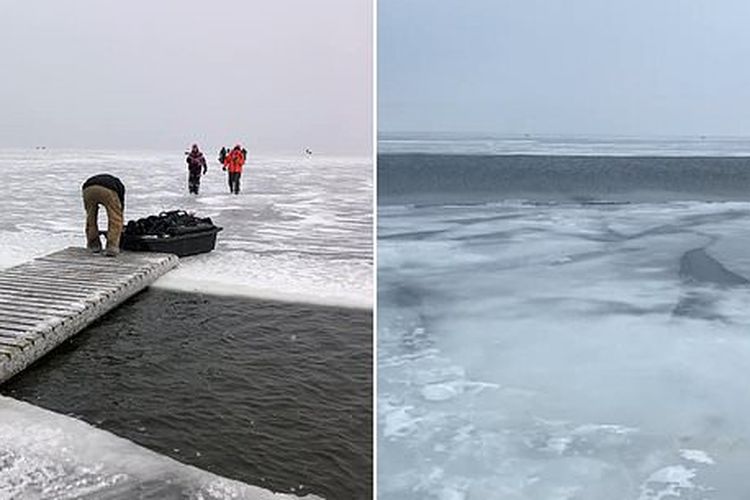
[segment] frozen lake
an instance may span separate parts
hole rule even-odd
[[[187,171],[181,150],[174,153],[0,150],[0,171],[6,192],[0,199],[0,268],[8,267],[67,246],[85,246],[81,183],[92,174],[106,172],[120,177],[126,186],[125,218],[129,220],[173,209],[192,211],[224,228],[212,253],[181,259],[180,267],[154,285],[170,290],[230,295],[304,304],[278,308],[278,314],[265,316],[262,307],[254,307],[252,317],[234,309],[203,308],[195,323],[178,332],[164,331],[149,333],[182,334],[200,328],[203,321],[220,330],[209,337],[188,339],[207,342],[212,349],[234,349],[225,359],[241,357],[242,350],[228,342],[220,321],[211,316],[247,317],[243,326],[269,332],[291,327],[312,335],[321,325],[304,326],[311,313],[287,313],[295,307],[303,312],[309,304],[332,306],[331,311],[350,311],[365,316],[372,305],[372,172],[370,159],[319,158],[248,158],[239,197],[229,194],[225,175],[209,153],[209,169],[197,198],[187,194]],[[293,494],[279,495],[182,464],[78,420],[0,396],[0,498],[144,498],[245,499],[298,498]],[[188,430],[176,415],[195,392],[185,395],[174,389],[166,396],[156,374],[140,372],[140,378],[118,373],[114,382],[98,390],[92,385],[69,389],[88,394],[91,407],[71,409],[81,415],[95,410],[122,381],[123,397],[132,405],[126,389],[138,378],[149,388],[139,395],[163,402],[146,416],[173,430],[159,445]],[[249,381],[244,371],[214,358],[231,389],[221,393],[213,409],[234,408],[231,418],[242,420],[247,409],[238,398]],[[155,363],[166,354],[153,344],[135,359],[114,349],[89,362],[90,375],[104,373],[112,362]],[[211,400],[203,395],[180,415],[198,428],[194,416],[206,420]],[[284,386],[271,380],[255,404],[273,413],[273,402]],[[336,349],[346,345],[352,325],[345,320],[326,326],[343,333],[332,341]],[[134,318],[131,325],[122,321],[119,334],[148,331],[149,323]],[[128,422],[127,404],[104,415],[116,422]],[[182,387],[205,380],[205,362]],[[213,425],[218,441],[234,439],[236,428],[223,435],[221,425]],[[187,439],[174,446],[173,455],[196,444]],[[51,372],[49,378],[43,375],[39,387],[60,382]],[[264,352],[269,360],[279,355],[270,344]],[[268,441],[282,443],[287,435],[264,436]],[[326,402],[310,392],[311,407]],[[246,443],[231,441],[236,456]],[[189,370],[192,361],[184,357],[179,368]],[[288,446],[272,456],[278,460],[290,451]],[[317,350],[321,357],[332,355],[333,348]],[[319,380],[312,375],[307,381],[315,387]],[[200,334],[211,335],[211,328],[204,328]],[[136,348],[138,343],[132,340],[126,346]],[[301,431],[289,428],[289,436]],[[191,461],[202,462],[197,454]]]
[[[207,152],[208,174],[203,178],[199,197],[187,193],[187,171],[182,153],[54,151],[50,150],[24,151],[0,150],[0,174],[4,179],[5,194],[0,199],[0,267],[6,267],[69,245],[84,246],[84,215],[79,186],[91,175],[104,172],[118,176],[126,186],[125,218],[131,220],[168,210],[181,209],[212,218],[222,228],[215,252],[183,259],[179,269],[160,280],[156,285],[179,290],[248,295],[253,297],[355,307],[372,307],[372,169],[370,159],[324,158],[257,158],[250,155],[242,177],[242,194],[235,196],[229,194],[226,178],[212,152]]]
[[[590,185],[574,186],[575,195],[596,186],[592,199],[583,203],[569,199],[565,193],[550,201],[552,189],[524,201],[504,194],[496,202],[472,199],[471,193],[452,191],[450,203],[439,203],[442,192],[422,193],[423,204],[389,203],[390,191],[380,192],[378,253],[378,485],[380,498],[450,500],[496,498],[525,500],[582,499],[588,500],[735,499],[750,495],[743,471],[750,460],[750,397],[745,389],[750,358],[750,289],[746,278],[750,278],[750,203],[744,200],[716,202],[684,194],[693,188],[674,178],[682,191],[671,193],[664,202],[647,201],[618,191],[614,203],[600,195],[613,192],[605,179],[589,179]],[[560,170],[547,166],[525,171],[540,184],[565,185],[566,179],[555,177]],[[471,158],[447,158],[467,185],[472,183]],[[681,170],[654,158],[646,167],[669,176]],[[721,178],[721,167],[707,161],[695,170]],[[405,164],[404,158],[381,158],[381,165]],[[748,187],[739,176],[738,191]]]

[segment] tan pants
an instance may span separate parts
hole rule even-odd
[[[101,186],[94,185],[83,189],[83,200],[86,213],[86,227],[87,247],[94,250],[101,249],[101,242],[99,238],[99,229],[97,223],[99,205],[103,205],[107,212],[108,221],[107,238],[107,248],[118,249],[123,225],[123,210],[118,196],[116,192]]]

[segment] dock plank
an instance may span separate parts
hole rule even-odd
[[[78,248],[71,247],[16,266],[0,271],[0,384],[15,375],[85,327],[149,285],[178,264],[178,258],[170,254],[124,252],[116,258],[109,258]]]

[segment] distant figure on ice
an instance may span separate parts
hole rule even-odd
[[[193,144],[191,150],[186,159],[189,171],[188,184],[189,192],[197,195],[199,191],[201,175],[207,173],[207,164],[204,155],[198,148],[197,144]]]
[[[311,157],[313,154],[313,152],[308,148],[305,149],[305,154],[307,157]]]
[[[125,188],[123,184],[118,178],[108,174],[99,174],[86,180],[82,186],[82,193],[86,217],[86,226],[87,248],[94,253],[99,253],[102,249],[97,219],[98,215],[99,205],[103,205],[107,212],[108,226],[106,239],[107,243],[103,254],[109,257],[116,257],[119,253],[120,238],[123,226],[123,219]]]
[[[227,155],[225,159],[225,168],[228,172],[228,181],[231,193],[239,194],[240,188],[240,179],[246,159],[246,151],[243,153],[244,148],[237,144]]]
[[[226,147],[222,147],[219,153],[218,160],[220,164],[224,165],[228,150]]]

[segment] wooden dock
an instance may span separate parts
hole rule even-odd
[[[93,254],[82,248],[71,247],[11,268],[0,270],[0,384],[28,366],[64,341],[132,296],[145,288],[178,264],[178,256],[168,254],[123,252],[116,258],[109,258],[99,254]]]

